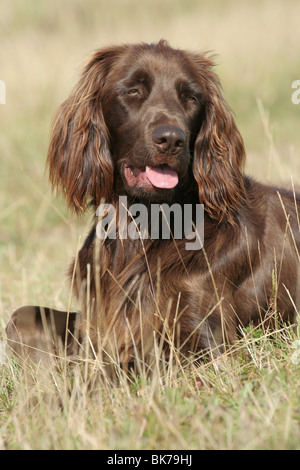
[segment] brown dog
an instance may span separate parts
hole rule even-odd
[[[81,316],[76,323],[80,343],[88,333],[95,351],[103,350],[124,362],[131,362],[137,355],[145,357],[151,353],[155,336],[167,356],[172,344],[183,358],[208,349],[219,353],[236,339],[239,328],[251,322],[274,326],[276,317],[294,324],[299,303],[299,252],[300,244],[299,223],[300,195],[260,184],[242,174],[245,155],[243,141],[230,111],[221,94],[219,81],[213,70],[213,61],[204,55],[171,48],[164,40],[156,44],[123,45],[99,50],[90,57],[79,81],[68,99],[60,106],[55,117],[48,155],[50,178],[53,186],[62,190],[69,206],[77,211],[83,211],[89,202],[96,208],[105,207],[97,213],[104,219],[111,210],[114,216],[99,230],[97,219],[69,273],[74,274],[76,295],[82,301]],[[41,350],[56,354],[59,342],[71,350],[76,314],[25,306],[14,314],[7,328],[9,343],[18,352],[25,346],[35,360],[42,358]],[[188,249],[184,218],[174,216],[169,219],[170,237],[162,236],[162,219],[158,222],[149,215],[155,204],[164,204],[164,209],[175,204],[182,212],[189,206],[191,226],[197,227],[197,206],[204,204],[204,223],[200,249]],[[125,223],[135,223],[137,230],[131,225],[131,236],[125,236],[119,216],[122,210],[121,197],[127,201]],[[142,235],[141,224],[135,204],[147,210],[148,236]],[[183,235],[178,237],[171,235],[180,228]]]

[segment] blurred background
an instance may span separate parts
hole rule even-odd
[[[82,63],[92,51],[108,44],[145,41],[154,42],[164,37],[175,47],[216,52],[216,71],[220,77],[226,99],[233,110],[247,149],[247,172],[258,179],[267,182],[294,182],[300,185],[300,106],[292,103],[292,82],[300,79],[300,2],[296,0],[214,0],[42,0],[0,0],[0,79],[6,83],[6,104],[0,104],[0,335],[9,316],[14,309],[24,304],[40,304],[64,309],[69,302],[69,292],[65,271],[87,231],[92,216],[88,213],[79,220],[67,211],[64,202],[52,195],[45,171],[45,164],[52,117],[57,107],[68,95],[78,78]]]

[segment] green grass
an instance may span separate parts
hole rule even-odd
[[[295,359],[294,334],[287,330],[272,337],[261,331],[249,327],[237,345],[233,356],[225,356],[217,361],[207,361],[196,366],[188,365],[181,367],[171,364],[154,371],[151,377],[130,375],[126,377],[116,365],[118,378],[113,385],[99,374],[99,368],[96,361],[90,361],[90,372],[85,381],[85,372],[78,367],[71,373],[63,368],[62,372],[53,374],[51,387],[42,382],[39,374],[32,370],[25,380],[21,370],[11,360],[1,371],[0,418],[3,447],[13,449],[125,449],[140,450],[167,449],[171,450],[214,449],[299,449],[300,427],[299,365]]]
[[[56,108],[67,96],[77,79],[81,63],[90,52],[98,47],[117,42],[169,40],[173,46],[203,51],[211,50],[217,53],[217,70],[223,84],[225,96],[234,112],[247,149],[247,171],[261,181],[289,182],[292,175],[295,184],[300,184],[300,138],[299,129],[300,107],[291,103],[291,82],[299,78],[300,6],[296,0],[232,1],[162,0],[85,0],[45,1],[13,0],[0,5],[0,79],[6,82],[6,105],[0,105],[0,340],[5,338],[4,327],[14,309],[25,304],[39,304],[64,309],[69,300],[69,289],[65,275],[70,261],[88,229],[90,214],[78,219],[68,213],[63,201],[53,197],[44,171],[51,121]],[[122,378],[113,386],[98,374],[97,361],[91,361],[93,388],[87,386],[84,370],[75,368],[74,375],[65,370],[53,376],[54,386],[46,394],[43,380],[34,370],[26,376],[12,360],[0,367],[0,449],[231,449],[299,449],[300,435],[299,393],[300,371],[297,357],[299,334],[287,330],[272,337],[261,331],[249,328],[237,345],[236,355],[182,368],[173,364],[154,373],[152,378],[138,377]]]

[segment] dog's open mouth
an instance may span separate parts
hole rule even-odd
[[[147,166],[143,169],[137,168],[130,165],[124,165],[124,175],[126,179],[127,183],[129,187],[133,187],[137,186],[142,187],[149,189],[152,189],[153,187],[163,189],[172,189],[177,185],[179,180],[177,172],[168,165],[166,163],[155,167]]]

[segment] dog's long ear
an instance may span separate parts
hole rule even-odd
[[[245,199],[245,190],[242,172],[245,155],[243,140],[238,130],[231,112],[224,100],[221,93],[221,86],[218,78],[212,69],[213,63],[210,59],[204,56],[195,56],[194,60],[203,94],[203,110],[200,128],[195,144],[195,151],[193,167],[194,178],[198,182],[200,201],[210,216],[217,221],[227,221],[233,225],[235,219],[234,215]]]
[[[109,202],[112,196],[114,166],[110,152],[108,130],[103,116],[102,103],[106,79],[120,50],[115,48],[96,51],[88,60],[84,68],[80,79],[67,100],[59,107],[54,118],[51,138],[48,153],[47,163],[49,168],[50,180],[54,188],[62,190],[66,197],[69,206],[77,211],[84,209],[89,198],[98,204],[103,199]]]

